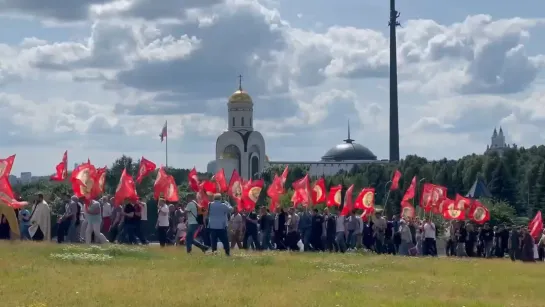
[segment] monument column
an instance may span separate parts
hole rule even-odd
[[[397,75],[396,28],[401,25],[397,20],[401,14],[395,10],[395,0],[390,0],[390,19],[389,23],[390,31],[390,103],[389,126],[389,161],[400,161],[399,144],[399,133],[398,98]]]

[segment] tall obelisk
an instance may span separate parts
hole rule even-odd
[[[401,14],[395,9],[395,0],[390,0],[390,19],[389,23],[390,31],[390,106],[389,129],[390,127],[389,136],[389,161],[400,161],[399,144],[399,125],[398,102],[397,72],[396,31],[396,27],[400,26],[400,24],[397,20]]]

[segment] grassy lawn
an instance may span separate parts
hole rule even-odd
[[[333,254],[245,253],[236,251],[232,257],[204,255],[199,251],[190,256],[177,247],[161,250],[157,247],[146,248],[69,246],[49,244],[0,242],[0,306],[14,307],[31,306],[36,307],[139,306],[207,306],[295,306],[458,306],[545,306],[545,292],[542,285],[545,275],[545,265],[514,263],[506,260],[424,259],[352,254],[341,255]]]

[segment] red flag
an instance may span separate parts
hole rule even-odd
[[[443,205],[443,216],[445,219],[452,220],[457,220],[461,221],[465,220],[465,210],[463,200],[459,200],[457,196],[457,200],[446,199],[446,201]]]
[[[86,200],[90,200],[94,197],[93,190],[96,178],[96,170],[94,166],[89,163],[85,163],[80,165],[75,168],[71,175],[71,182],[74,193],[78,198],[84,197]]]
[[[406,191],[402,199],[402,202],[408,202],[413,199],[415,195],[416,185],[416,176],[414,176],[409,187]]]
[[[158,172],[157,171],[157,176],[155,180],[153,188],[154,192],[154,198],[157,199],[162,195],[160,194],[164,194],[166,189],[168,188],[169,182],[168,176],[163,167],[161,165]]]
[[[313,186],[312,193],[312,201],[314,205],[325,202],[326,200],[326,196],[325,179],[322,177],[315,182]]]
[[[471,208],[468,215],[468,218],[474,222],[478,224],[483,224],[490,220],[490,214],[488,209],[477,200],[473,200]]]
[[[241,178],[238,173],[236,169],[234,169],[231,176],[229,184],[229,188],[228,195],[236,202],[238,210],[241,211],[244,209],[242,202],[242,187],[243,187]]]
[[[161,143],[162,141],[163,143],[164,139],[166,139],[168,134],[167,133],[167,121],[165,121],[165,123],[163,127],[159,136],[160,136]]]
[[[8,177],[0,177],[0,197],[5,198],[3,199],[8,199],[11,201],[10,202],[15,199],[15,197],[10,183]]]
[[[9,177],[16,155],[12,155],[7,158],[3,159],[0,159],[0,178],[3,177]]]
[[[338,185],[330,188],[327,200],[327,203],[326,203],[328,207],[335,206],[340,206],[341,202],[341,192],[342,186],[340,185]]]
[[[397,169],[394,173],[392,180],[392,182],[390,186],[390,191],[396,190],[399,189],[399,181],[401,177],[402,173],[398,170]]]
[[[421,196],[420,201],[420,207],[424,208],[425,212],[435,211],[434,208],[438,207],[441,201],[446,198],[447,188],[445,187],[429,183],[425,183],[423,187]]]
[[[344,200],[344,205],[340,215],[342,216],[346,216],[350,214],[350,212],[354,209],[353,200],[352,202],[354,185],[353,184],[347,189]]]
[[[218,192],[223,193],[227,192],[228,190],[228,186],[226,181],[224,169],[222,168],[215,174],[214,179],[218,186]]]
[[[107,167],[105,166],[106,167],[96,169],[95,178],[94,182],[93,187],[92,197],[95,198],[105,192],[105,181],[106,177]]]
[[[282,179],[277,175],[276,174],[272,182],[269,186],[267,190],[267,195],[270,199],[270,204],[269,209],[272,213],[273,212],[275,211],[277,206],[278,206],[280,196],[283,194]]]
[[[63,181],[66,179],[67,175],[67,150],[63,155],[62,161],[56,166],[56,174],[52,175],[49,180],[56,181]]]
[[[264,185],[263,178],[258,180],[251,180],[246,183],[242,188],[243,194],[243,202],[245,210],[252,211],[255,207],[256,203],[258,200]]]
[[[198,204],[201,210],[202,210],[206,211],[210,202],[210,200],[206,192],[202,186],[202,184],[201,184],[197,193],[196,198]]]
[[[531,234],[532,238],[536,239],[540,237],[543,230],[543,224],[542,215],[541,211],[538,211],[536,215],[533,219],[529,224],[528,229],[529,227],[530,236]]]
[[[310,180],[308,174],[302,178],[296,181],[292,185],[294,192],[294,196],[291,198],[294,202],[294,206],[301,204],[305,206],[305,207],[311,204],[312,200],[312,196],[310,186]]]
[[[472,200],[469,198],[464,197],[458,194],[457,193],[455,200],[456,206],[459,210],[463,210],[464,211],[470,208]]]
[[[216,188],[216,184],[212,182],[207,180],[203,180],[200,185],[208,195],[212,195],[216,193],[217,192]]]
[[[370,213],[374,212],[375,196],[375,189],[373,188],[363,188],[357,197],[354,205],[355,209],[360,209]]]
[[[150,161],[143,157],[142,157],[140,161],[139,169],[138,174],[136,181],[139,185],[140,184],[144,177],[145,177],[151,173],[156,169],[156,164]]]
[[[289,166],[286,166],[281,176],[282,181],[282,185],[283,189],[285,187],[285,183],[286,183],[289,172]]]
[[[415,209],[413,205],[410,202],[406,201],[402,201],[401,204],[401,216],[406,219],[411,219],[415,217]]]
[[[122,204],[124,200],[129,199],[133,201],[137,200],[138,198],[136,191],[135,184],[133,178],[127,173],[125,168],[122,173],[121,177],[114,196],[114,204],[118,206]]]
[[[168,183],[167,183],[164,195],[166,201],[171,202],[177,202],[179,201],[178,188],[175,181],[174,177],[170,175],[169,175],[165,178],[167,178]]]
[[[199,185],[200,185],[197,174],[196,168],[195,167],[189,172],[188,176],[188,180],[190,187],[194,192],[198,192],[199,190]]]
[[[28,205],[28,202],[20,202],[16,200],[10,183],[8,177],[4,176],[5,177],[0,177],[0,202],[2,202],[11,207],[15,209],[19,209],[23,207]]]

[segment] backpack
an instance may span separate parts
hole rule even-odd
[[[197,222],[198,225],[204,225],[204,217],[205,209],[198,205],[197,204],[196,202],[192,201],[195,205],[197,209],[197,215],[195,216],[192,211],[189,211],[195,218]]]

